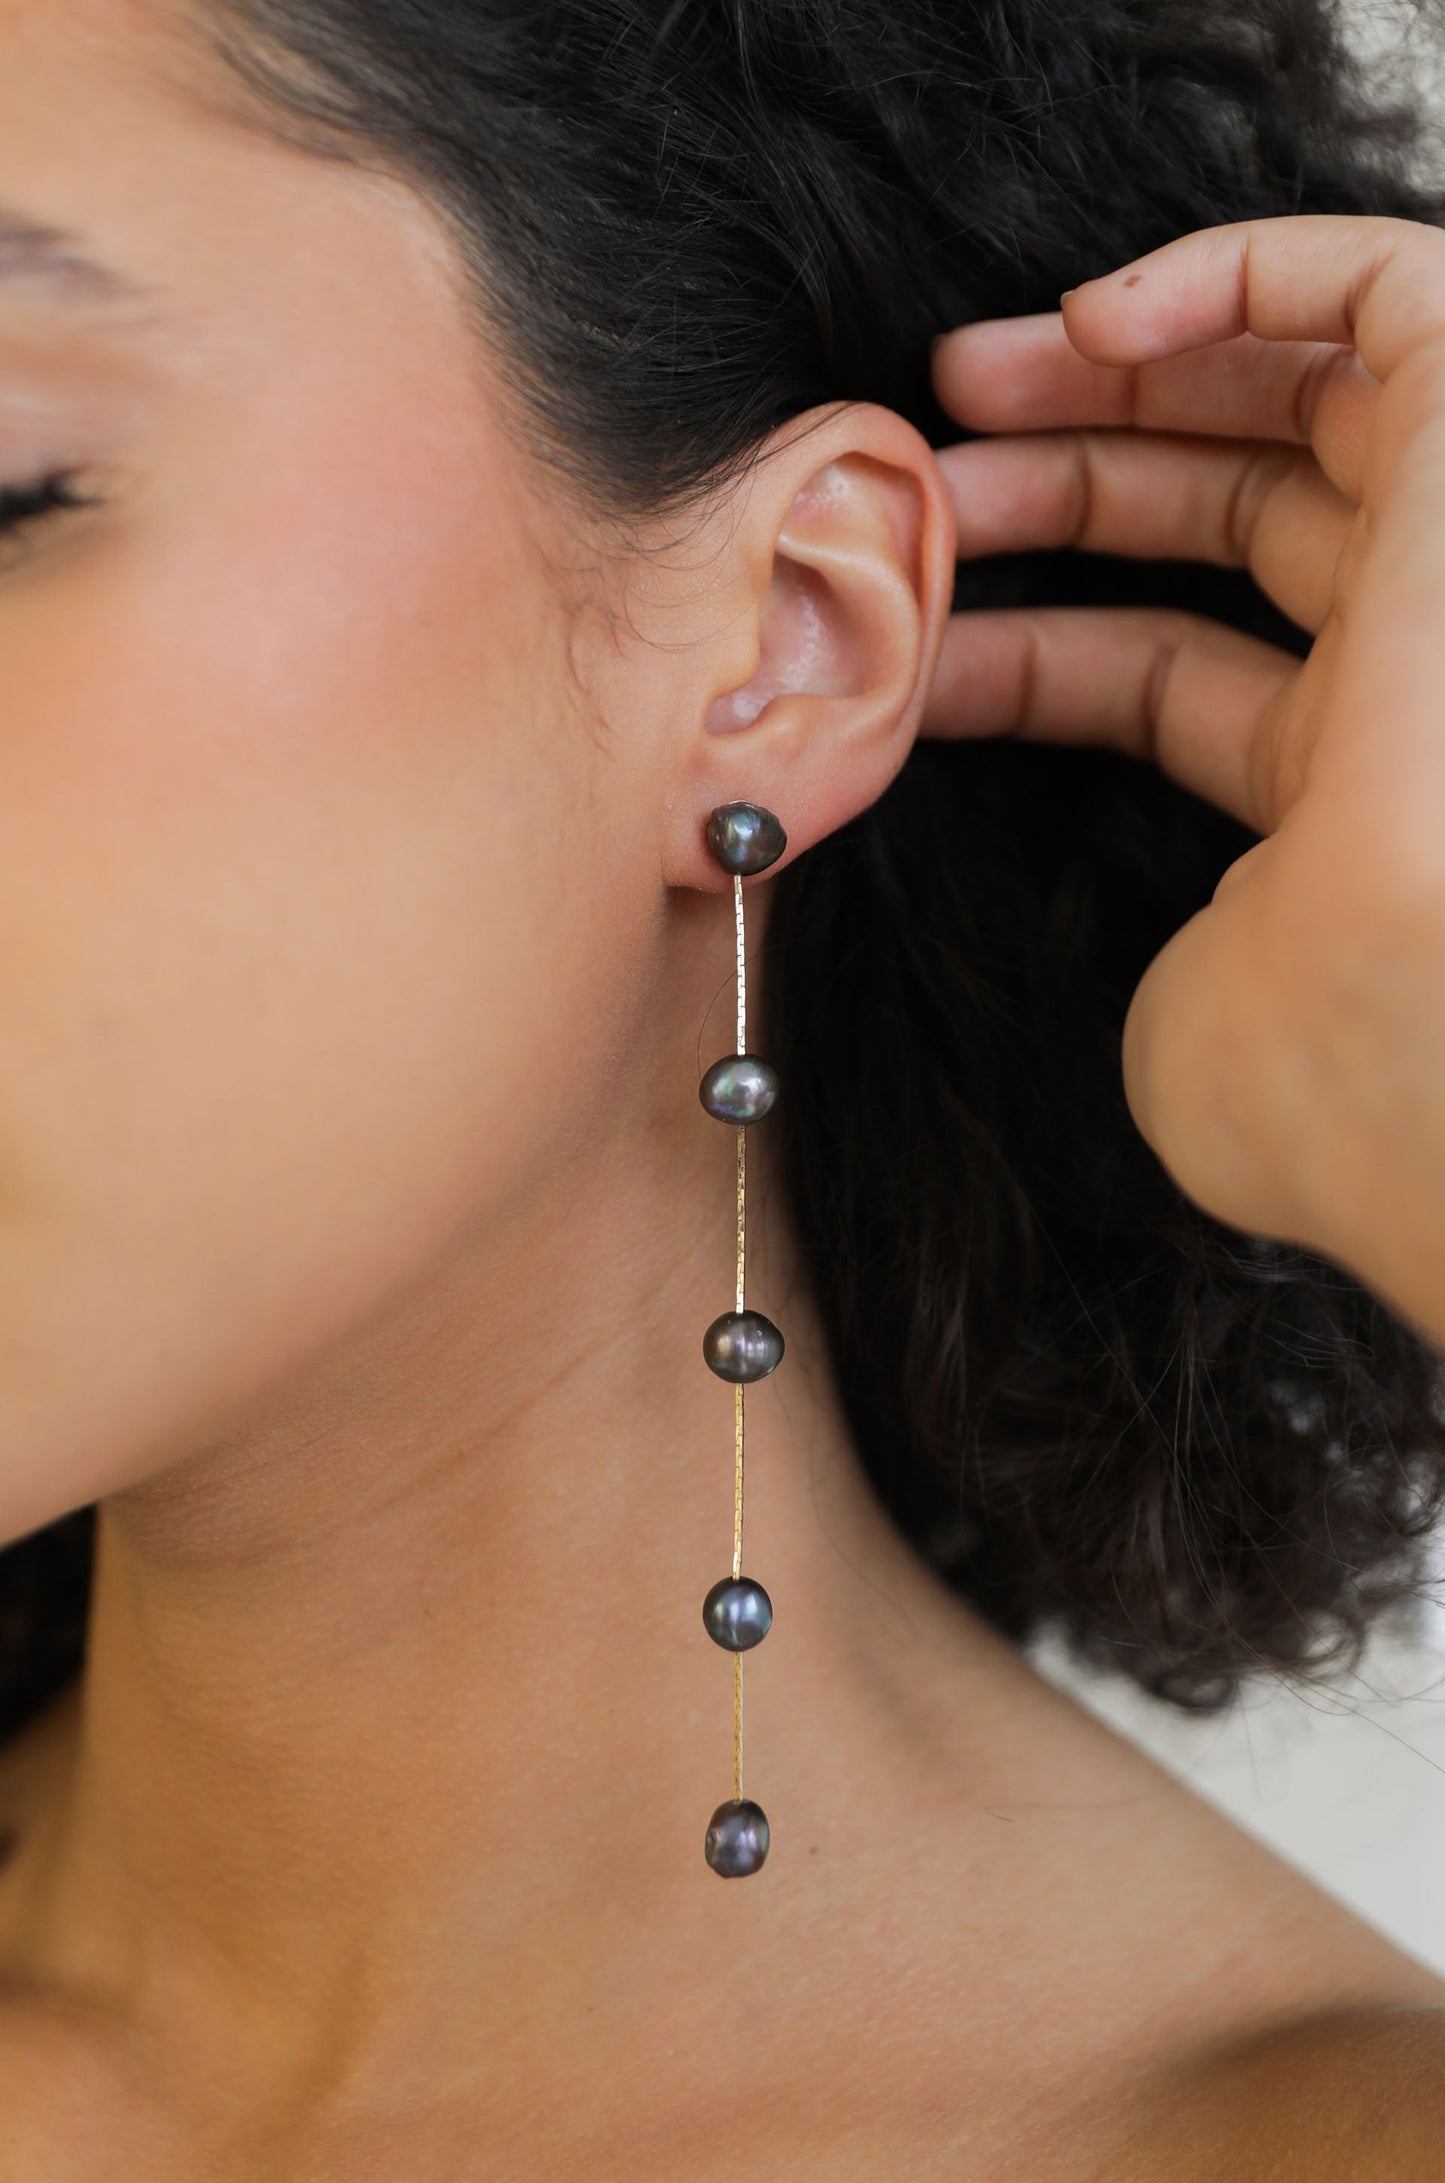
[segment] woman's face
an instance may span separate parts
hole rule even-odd
[[[441,223],[404,188],[222,123],[182,87],[186,46],[136,0],[0,0],[0,203],[16,225],[0,234],[0,485],[17,492],[63,472],[100,505],[38,517],[0,539],[0,1535],[12,1538],[201,1444],[254,1396],[396,1296],[449,1241],[505,1207],[583,1112],[639,1005],[629,978],[663,894],[633,759],[596,732],[579,695],[548,498],[499,417]],[[40,248],[35,227],[70,232],[116,283]]]

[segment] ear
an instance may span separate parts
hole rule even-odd
[[[952,603],[956,521],[934,452],[900,415],[876,405],[856,404],[810,412],[774,436],[729,500],[708,576],[719,581],[726,610],[692,648],[670,727],[675,735],[663,875],[667,883],[712,891],[732,885],[705,848],[704,825],[714,806],[739,799],[762,805],[782,820],[789,846],[773,871],[879,798],[910,751]]]

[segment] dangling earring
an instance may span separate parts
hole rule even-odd
[[[721,1876],[744,1876],[760,1869],[769,1851],[769,1825],[761,1806],[742,1795],[743,1653],[762,1641],[772,1624],[772,1605],[762,1585],[742,1574],[745,1385],[772,1373],[784,1354],[783,1336],[770,1319],[745,1307],[747,1127],[771,1111],[779,1089],[775,1070],[746,1049],[746,956],[742,879],[768,869],[786,849],[786,833],[775,815],[749,802],[735,802],[715,808],[706,824],[706,840],[713,857],[733,877],[737,967],[737,1050],[709,1067],[699,1086],[700,1103],[716,1119],[736,1125],[737,1193],[736,1308],[713,1320],[703,1338],[703,1356],[714,1373],[735,1385],[735,1507],[732,1573],[712,1586],[703,1603],[703,1622],[711,1639],[734,1655],[734,1729],[733,1796],[715,1809],[704,1837],[706,1863]]]

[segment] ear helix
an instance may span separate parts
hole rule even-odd
[[[743,1653],[762,1641],[773,1622],[771,1600],[761,1584],[742,1574],[745,1385],[771,1374],[785,1353],[782,1333],[765,1315],[745,1308],[747,1128],[770,1113],[780,1088],[771,1064],[746,1051],[746,953],[742,880],[770,867],[786,848],[786,833],[774,814],[746,801],[717,806],[706,824],[707,847],[723,869],[733,875],[737,973],[737,1050],[714,1063],[702,1078],[698,1096],[709,1115],[736,1127],[737,1191],[736,1307],[714,1320],[703,1335],[703,1355],[712,1372],[735,1385],[735,1483],[734,1542],[731,1574],[714,1583],[703,1602],[703,1623],[711,1639],[734,1655],[733,1796],[714,1810],[703,1846],[708,1866],[722,1876],[744,1876],[758,1870],[769,1853],[769,1825],[761,1806],[743,1796],[742,1760]]]

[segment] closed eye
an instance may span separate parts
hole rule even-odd
[[[68,510],[97,505],[96,496],[84,494],[77,485],[77,472],[55,472],[28,486],[0,486],[0,534],[8,533],[28,523]]]

